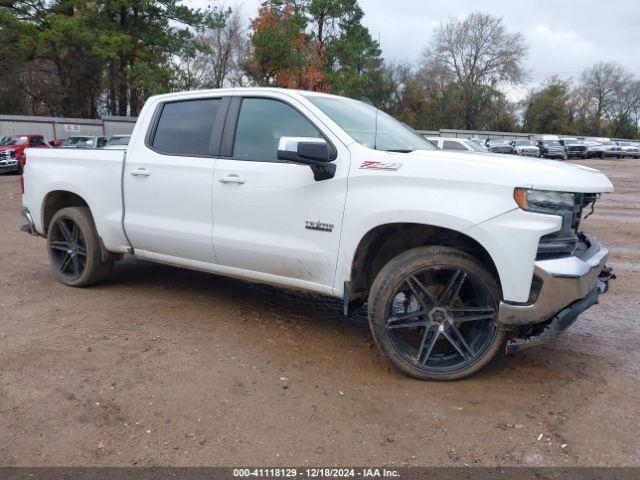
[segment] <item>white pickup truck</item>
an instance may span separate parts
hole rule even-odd
[[[68,286],[85,287],[104,280],[117,260],[128,253],[143,259],[342,298],[345,314],[367,302],[372,335],[383,353],[403,372],[420,379],[443,380],[462,378],[485,366],[506,341],[510,352],[549,340],[569,325],[605,291],[611,270],[605,267],[608,250],[579,228],[583,212],[601,193],[612,192],[612,183],[598,170],[560,162],[495,155],[441,151],[391,117],[362,102],[325,94],[288,90],[251,88],[175,93],[150,98],[142,110],[126,151],[28,149],[23,181],[24,230],[46,238],[50,260],[59,279]]]

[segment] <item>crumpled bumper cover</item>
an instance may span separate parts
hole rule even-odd
[[[534,270],[534,275],[543,282],[535,302],[526,304],[513,303],[504,301],[500,303],[497,323],[504,326],[528,325],[547,321],[559,312],[575,302],[588,296],[598,285],[600,273],[605,269],[606,261],[608,257],[608,250],[593,236],[587,235],[591,247],[579,256],[574,256],[548,260],[537,261]]]
[[[580,314],[598,302],[599,296],[608,291],[608,282],[615,277],[611,269],[605,265],[609,251],[600,244],[594,236],[588,236],[590,248],[580,256],[536,262],[535,274],[543,282],[536,300],[530,304],[511,304],[507,302],[501,302],[497,321],[502,327],[511,328],[527,325],[542,324],[542,328],[535,328],[533,333],[523,338],[516,338],[509,341],[506,348],[507,353],[514,353],[520,350],[545,343],[555,338],[574,322]]]

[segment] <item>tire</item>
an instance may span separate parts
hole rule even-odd
[[[567,155],[566,153],[562,155],[561,159],[566,161],[567,159],[568,161],[569,156],[568,158],[568,153]]]
[[[101,244],[90,211],[87,207],[69,207],[60,210],[54,215],[48,227],[47,238],[48,251],[51,264],[59,280],[66,285],[74,287],[85,287],[97,284],[105,280],[111,271],[114,263],[113,257],[108,256],[107,260],[103,260]]]
[[[604,159],[605,157],[605,153],[603,152],[601,152],[599,156],[600,159]]]
[[[369,321],[373,336],[382,353],[402,372],[417,379],[442,381],[461,379],[478,371],[492,359],[504,342],[506,333],[495,325],[495,320],[501,295],[496,278],[476,259],[463,251],[447,247],[416,247],[399,255],[387,263],[377,276],[371,288],[368,303]]]

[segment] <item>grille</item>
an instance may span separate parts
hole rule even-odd
[[[555,258],[559,258],[573,255],[580,244],[586,242],[586,238],[579,230],[584,208],[591,204],[594,204],[598,197],[598,194],[575,194],[575,204],[570,208],[558,209],[552,213],[562,216],[562,226],[559,231],[541,237],[537,253],[536,260],[543,260]]]

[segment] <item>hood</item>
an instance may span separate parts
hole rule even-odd
[[[489,153],[464,153],[449,151],[416,151],[406,154],[389,153],[390,161],[402,162],[402,174],[420,176],[450,181],[467,181],[471,183],[477,183],[558,191],[589,193],[604,193],[613,191],[613,186],[606,175],[595,169],[571,163],[552,160],[534,159],[508,155],[497,155]]]
[[[0,151],[13,150],[15,150],[20,148],[23,146],[17,145],[7,145],[3,146],[0,146]]]

